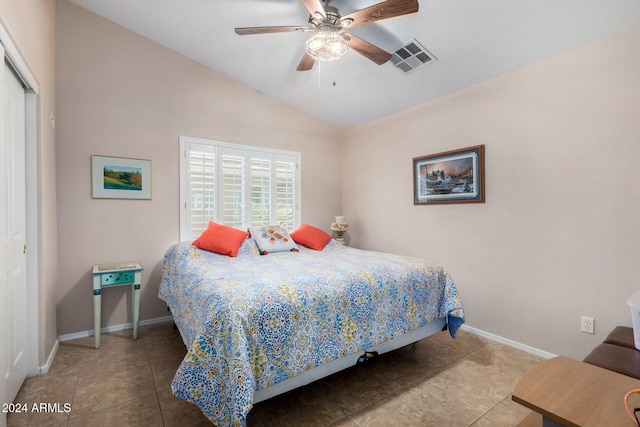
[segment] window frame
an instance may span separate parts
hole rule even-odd
[[[192,240],[191,231],[189,204],[190,203],[188,167],[187,162],[191,144],[210,146],[215,154],[216,171],[215,176],[215,189],[216,207],[212,221],[221,222],[221,211],[219,201],[221,187],[220,150],[224,150],[234,154],[243,155],[245,159],[243,183],[245,194],[245,200],[250,201],[251,193],[251,166],[250,161],[252,154],[258,154],[257,158],[270,159],[273,177],[276,177],[276,162],[295,157],[295,165],[293,181],[294,185],[294,202],[293,229],[299,227],[301,223],[301,153],[299,152],[211,140],[192,137],[180,136],[180,167],[179,171],[180,177],[180,242]],[[245,203],[244,217],[243,222],[246,229],[250,226],[247,222],[250,216],[251,209],[250,204]],[[270,184],[272,189],[270,197],[273,205],[277,200],[276,179]]]

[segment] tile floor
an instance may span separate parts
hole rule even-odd
[[[361,366],[356,366],[296,390],[255,405],[248,418],[247,427],[324,426],[356,427],[391,426],[515,426],[529,414],[529,410],[511,401],[511,392],[518,380],[530,366],[542,360],[535,356],[482,338],[462,330],[454,342],[445,332],[384,355]],[[26,380],[15,401],[21,403],[48,403],[71,404],[71,412],[8,414],[8,427],[19,426],[202,426],[211,425],[195,406],[174,397],[170,390],[171,380],[186,350],[177,331],[166,324],[141,327],[138,341],[131,340],[131,330],[102,335],[101,349],[94,349],[92,337],[61,343],[51,368],[47,374]]]

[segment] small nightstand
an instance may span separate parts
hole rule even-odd
[[[94,312],[94,328],[95,348],[100,348],[101,310],[101,292],[103,288],[128,285],[132,287],[132,307],[133,339],[138,339],[139,306],[140,300],[141,272],[143,268],[137,263],[126,263],[122,264],[116,264],[94,265],[92,271],[93,278]]]

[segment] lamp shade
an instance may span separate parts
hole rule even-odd
[[[335,216],[334,222],[331,224],[330,229],[333,231],[347,231],[349,228],[349,224],[345,221],[344,216]]]

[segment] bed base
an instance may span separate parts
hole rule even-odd
[[[325,377],[355,365],[357,360],[361,356],[361,352],[340,358],[316,367],[281,382],[255,392],[253,400],[254,404],[271,398]],[[377,352],[380,354],[394,350],[419,341],[429,336],[442,331],[446,323],[445,318],[434,320],[423,327],[410,331],[403,335],[366,350],[369,352]]]

